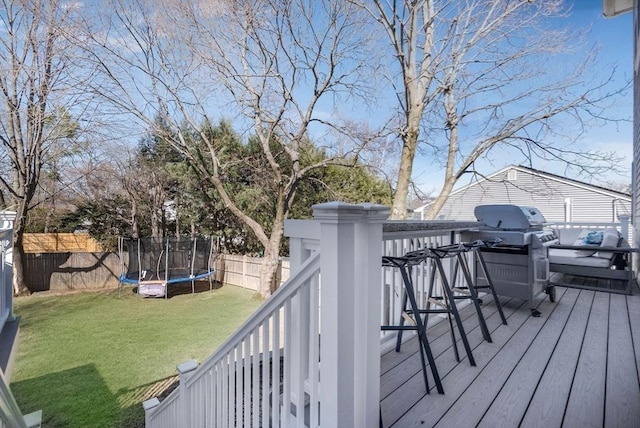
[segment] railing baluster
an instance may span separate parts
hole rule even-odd
[[[242,381],[243,385],[242,402],[242,427],[249,427],[251,419],[250,415],[251,395],[251,342],[252,333],[246,336],[243,345],[243,358]]]
[[[280,364],[281,356],[280,348],[281,338],[281,332],[280,309],[273,313],[273,330],[274,334],[272,366],[271,399],[271,409],[273,416],[273,427],[279,427],[281,423],[279,402],[280,396],[281,362]]]
[[[310,320],[309,326],[310,350],[309,356],[310,408],[310,413],[309,426],[314,427],[318,426],[319,414],[319,373],[320,369],[319,365],[320,345],[319,322],[319,315],[320,309],[318,304],[319,300],[319,281],[317,277],[311,279],[309,308]]]
[[[262,368],[261,372],[262,378],[262,398],[260,406],[261,408],[261,415],[260,424],[255,425],[265,427],[269,426],[270,411],[269,410],[269,387],[272,383],[269,376],[271,372],[270,367],[270,361],[268,357],[270,354],[273,358],[272,349],[270,345],[271,336],[270,331],[270,323],[273,319],[272,315],[261,324],[262,332]]]
[[[252,383],[251,387],[252,395],[251,401],[252,405],[251,409],[252,421],[252,426],[256,428],[259,426],[259,406],[260,402],[259,398],[260,386],[259,388],[260,370],[260,356],[262,355],[263,361],[267,355],[264,351],[260,352],[260,328],[256,327],[253,337],[253,344],[252,348],[253,352],[252,373]]]
[[[291,370],[292,360],[291,362],[292,352],[291,345],[292,340],[291,335],[292,328],[291,311],[291,302],[289,299],[284,306],[284,322],[285,326],[284,347],[283,378],[283,392],[280,407],[280,412],[282,419],[282,423],[286,426],[291,422],[291,383],[292,379]]]

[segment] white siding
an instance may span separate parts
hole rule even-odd
[[[537,207],[548,221],[565,221],[565,203],[569,198],[572,212],[572,221],[576,222],[587,221],[602,222],[617,221],[614,217],[614,203],[616,215],[631,213],[631,197],[615,192],[609,191],[586,184],[574,183],[570,180],[564,180],[531,171],[518,167],[512,167],[497,173],[486,179],[461,189],[453,193],[439,214],[437,219],[458,220],[476,220],[473,211],[477,205],[488,204],[511,204]],[[507,180],[507,176],[512,169],[517,169],[516,180]]]
[[[640,222],[640,69],[640,2],[634,2],[633,15],[633,32],[634,50],[633,54],[634,72],[634,81],[633,88],[634,92],[633,119],[633,153],[632,180],[633,204],[632,223],[634,231],[633,235],[635,241],[633,246],[637,248],[640,247],[640,234],[638,230]],[[634,254],[636,275],[640,274],[639,270],[638,255]]]

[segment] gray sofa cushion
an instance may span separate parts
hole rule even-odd
[[[606,229],[604,232],[601,247],[619,247],[621,242],[621,237],[617,230],[613,229]],[[611,260],[614,254],[613,252],[603,251],[599,251],[593,256]]]
[[[586,244],[585,239],[590,231],[588,230],[583,231],[572,245],[582,247],[579,249],[558,249],[550,248],[548,254],[550,263],[555,264],[579,266],[605,268],[611,267],[611,263],[614,253],[610,251],[599,251],[599,247],[619,247],[622,241],[621,236],[615,229],[607,229],[602,232],[602,239],[601,244],[597,246]]]
[[[559,251],[567,252],[563,254],[567,256],[580,257],[587,257],[592,256],[598,252],[598,245],[586,244],[584,242],[584,238],[580,237],[571,245],[583,247],[586,249],[575,250],[571,250],[567,249],[563,250],[559,250]]]
[[[607,268],[610,266],[611,260],[607,258],[597,257],[593,256],[587,257],[576,257],[570,254],[574,251],[573,250],[555,249],[549,249],[549,262],[552,264],[558,264],[579,266],[592,267]]]

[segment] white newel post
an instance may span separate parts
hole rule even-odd
[[[153,398],[147,400],[142,403],[143,407],[143,409],[145,412],[145,427],[151,427],[151,423],[150,412],[155,408],[160,405],[160,401],[157,397],[153,397]]]
[[[628,243],[630,237],[629,232],[629,228],[630,216],[626,214],[622,214],[618,216],[618,217],[621,227],[621,233],[624,238]]]
[[[177,365],[177,370],[179,378],[178,388],[180,389],[179,394],[179,413],[180,415],[178,419],[183,423],[185,427],[192,426],[192,417],[190,409],[191,407],[191,398],[186,387],[186,381],[193,373],[197,369],[198,365],[197,361],[193,360],[188,360]]]
[[[382,222],[388,218],[388,207],[368,204],[357,205],[333,202],[313,206],[314,218],[320,225],[321,275],[321,344],[320,348],[321,374],[320,392],[321,402],[321,425],[325,427],[373,427],[379,425],[380,373],[380,329],[382,233]]]
[[[14,223],[17,213],[13,211],[0,211],[0,231],[3,232],[0,244],[2,253],[1,258],[0,274],[1,276],[0,280],[1,306],[0,310],[2,314],[6,314],[9,320],[13,319],[13,264],[12,259],[13,249],[12,245],[13,241],[13,229]]]

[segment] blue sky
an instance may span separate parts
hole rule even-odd
[[[600,49],[600,61],[605,71],[616,65],[620,79],[631,79],[633,70],[632,57],[633,42],[632,33],[632,14],[630,13],[614,18],[605,18],[602,14],[602,0],[574,0],[571,16],[559,21],[558,25],[587,29],[590,28],[588,46],[598,45]],[[632,123],[609,124],[592,128],[578,143],[583,146],[593,150],[614,151],[620,156],[628,160],[628,165],[620,165],[627,171],[622,174],[610,174],[606,176],[596,177],[591,180],[584,177],[571,177],[599,184],[608,181],[624,183],[630,182],[632,150]],[[425,192],[437,192],[442,184],[442,171],[425,159],[418,159],[414,165],[414,179]],[[476,169],[484,174],[489,174],[513,163],[523,163],[523,159],[518,160],[514,153],[504,153],[504,155],[493,156],[493,162],[476,162]],[[628,91],[624,99],[620,99],[614,114],[617,117],[632,119],[632,92]],[[564,165],[550,162],[536,162],[533,167],[562,175],[564,175]],[[459,181],[457,187],[468,184],[469,177]]]
[[[633,27],[632,14],[628,13],[614,18],[605,18],[602,14],[602,0],[575,0],[574,11],[570,20],[573,25],[580,26],[593,26],[589,40],[602,46],[601,56],[603,63],[617,65],[622,75],[630,79],[633,74]],[[619,149],[625,153],[632,154],[632,124],[629,123],[619,129],[615,125],[594,131],[593,142],[603,144],[609,143],[617,147],[624,145]],[[621,109],[621,113],[630,118],[632,114],[632,95],[630,91],[627,95],[627,102]]]

